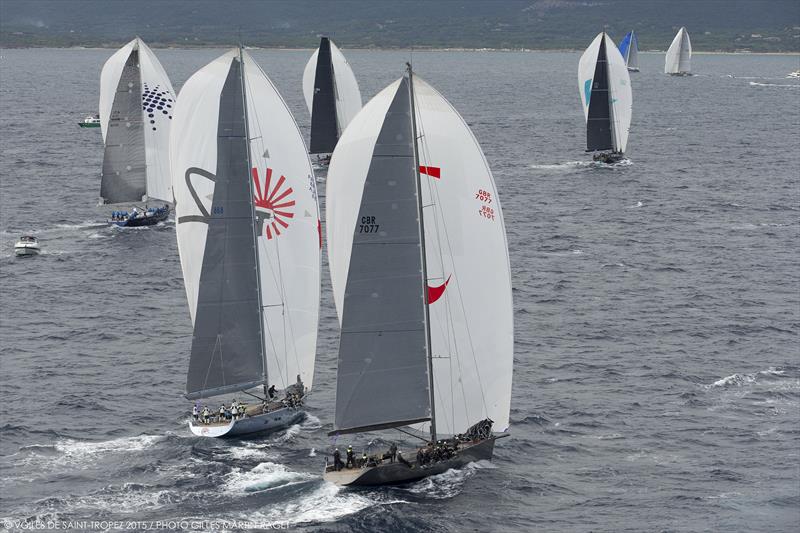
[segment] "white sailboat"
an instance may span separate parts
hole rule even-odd
[[[364,107],[341,138],[331,160],[327,192],[327,233],[333,294],[341,326],[334,431],[337,435],[393,428],[419,436],[429,433],[428,444],[416,451],[416,459],[395,462],[370,456],[364,468],[346,468],[335,459],[323,476],[338,485],[377,485],[412,481],[478,460],[491,458],[496,437],[491,426],[501,432],[508,430],[513,359],[513,315],[509,261],[503,218],[493,177],[478,143],[466,123],[448,101],[430,85],[412,74],[410,66],[406,75],[380,92]]]
[[[634,31],[628,32],[620,43],[619,48],[620,52],[624,59],[627,67],[629,71],[635,72],[639,72],[638,59],[638,39]]]
[[[672,42],[666,54],[665,61],[665,73],[670,75],[685,76],[691,75],[691,59],[692,49],[690,39],[685,27],[681,27]]]
[[[177,238],[190,313],[194,327],[187,381],[187,398],[196,400],[263,387],[264,397],[248,408],[244,418],[191,422],[190,427],[195,435],[220,437],[279,430],[303,418],[302,397],[312,385],[319,311],[321,239],[315,179],[301,133],[279,92],[251,56],[239,47],[228,52],[195,73],[183,86],[175,113],[170,148],[177,220]],[[271,401],[267,392],[268,383],[288,392],[283,401]]]
[[[624,59],[607,33],[603,32],[597,35],[580,59],[578,72],[579,78],[579,89],[586,122],[587,152],[599,152],[594,155],[595,160],[609,163],[613,163],[621,160],[626,149],[632,113],[632,95],[629,72]]]
[[[102,68],[99,107],[100,126],[105,145],[100,193],[101,203],[114,204],[154,201],[172,203],[173,197],[169,172],[168,143],[176,97],[168,76],[155,55],[138,36],[119,50],[108,59]],[[151,225],[168,218],[169,207],[156,210],[142,210],[141,216],[118,211],[111,222],[121,226],[136,226]]]
[[[327,37],[322,37],[319,48],[313,53],[305,68],[303,78],[303,92],[311,118],[310,154],[328,154],[332,153],[342,133],[361,108],[362,104],[361,96],[356,78],[347,60],[336,45]]]

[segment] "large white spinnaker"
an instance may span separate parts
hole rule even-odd
[[[113,151],[106,150],[103,172],[120,168],[122,176],[104,175],[104,189],[110,192],[110,201],[138,201],[142,199],[120,190],[130,188],[117,185],[114,181],[127,179],[124,174],[136,168],[143,168],[145,175],[145,200],[151,199],[172,202],[172,196],[168,148],[173,110],[176,98],[169,78],[154,53],[138,36],[119,50],[105,63],[101,73],[99,111],[103,141],[107,141],[112,112],[115,108],[115,100],[121,91],[120,80],[126,65],[135,51],[135,60],[130,65],[136,72],[136,79],[128,83],[128,90],[137,90],[140,94],[133,95],[137,111],[135,120],[119,123],[118,127],[127,129],[140,138],[132,138],[122,135],[123,143]],[[125,116],[127,108],[119,102],[117,111]],[[118,137],[114,142],[120,142]]]
[[[357,81],[350,64],[337,46],[332,41],[328,39],[333,75],[336,114],[338,131],[343,132],[361,108],[362,104],[361,96]],[[313,107],[317,66],[320,49],[318,48],[312,55],[304,69],[303,80],[303,91],[306,103],[310,114],[313,114]]]
[[[692,49],[690,39],[685,27],[681,27],[672,42],[666,54],[665,61],[665,73],[670,74],[687,74],[691,73],[691,57]]]
[[[437,432],[441,434],[460,433],[479,420],[491,418],[500,432],[508,428],[513,358],[513,316],[509,262],[503,218],[493,177],[480,147],[466,123],[446,99],[426,82],[414,75],[414,87],[420,170],[424,216],[435,408]],[[341,314],[353,240],[361,198],[376,137],[400,81],[382,91],[367,104],[349,126],[333,154],[327,180],[327,232],[332,283],[337,311]],[[422,432],[428,427],[426,423],[414,427]]]
[[[579,63],[579,88],[584,114],[588,124],[587,128],[591,129],[590,118],[590,110],[592,94],[607,98],[608,114],[600,112],[600,117],[608,122],[613,150],[617,152],[625,152],[629,133],[632,111],[632,94],[629,71],[619,50],[608,35],[601,31],[596,37],[581,57]],[[590,130],[588,150],[593,150],[593,138]]]
[[[242,75],[247,122],[250,168],[247,175],[235,176],[237,183],[251,187],[250,209],[256,219],[259,276],[257,282],[246,290],[260,291],[263,342],[269,382],[282,388],[293,384],[298,374],[308,388],[312,385],[319,307],[320,273],[320,228],[315,181],[302,136],[288,108],[273,84],[247,52],[241,51],[245,70]],[[196,322],[202,271],[206,257],[208,231],[215,191],[215,174],[218,164],[219,123],[222,119],[220,103],[223,90],[233,62],[239,60],[240,50],[234,48],[198,71],[184,84],[175,114],[170,144],[171,168],[176,201],[177,239],[192,322]],[[238,251],[229,249],[227,253],[252,253],[252,244]],[[230,246],[243,241],[224,239],[220,246]],[[237,280],[229,280],[232,291]]]

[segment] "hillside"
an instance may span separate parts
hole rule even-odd
[[[697,51],[800,52],[800,2],[793,0],[520,0],[476,1],[454,0],[437,1],[425,0],[366,1],[262,0],[0,0],[0,44],[4,47],[44,46],[118,46],[136,35],[157,46],[225,46],[241,40],[250,46],[275,47],[315,47],[319,34],[331,35],[344,47],[418,48],[435,47],[557,49],[582,49],[599,30],[606,29],[616,40],[632,28],[637,31],[642,50],[665,49],[680,26],[687,26]]]

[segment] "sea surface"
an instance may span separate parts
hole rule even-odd
[[[14,521],[106,521],[254,520],[302,531],[368,532],[461,531],[797,531],[800,513],[800,81],[784,77],[800,66],[798,56],[694,55],[695,77],[665,77],[662,54],[640,54],[641,72],[632,74],[634,110],[626,163],[616,167],[594,164],[584,151],[585,135],[577,81],[578,53],[412,52],[415,71],[442,92],[469,122],[493,170],[507,223],[515,309],[515,362],[510,437],[498,442],[495,459],[402,487],[344,491],[320,479],[332,420],[338,330],[325,262],[315,384],[306,421],[278,434],[242,442],[194,438],[186,428],[190,403],[182,397],[192,333],[172,222],[140,230],[111,229],[104,222],[110,208],[97,206],[103,149],[99,130],[79,129],[76,123],[97,110],[100,69],[113,50],[0,50],[0,524],[15,531]],[[301,91],[301,76],[310,51],[252,51],[277,86],[307,134],[310,122]],[[346,50],[366,100],[402,74],[409,52]],[[176,88],[222,50],[156,50]],[[44,253],[32,259],[13,258],[14,239],[28,231],[40,239]],[[357,448],[368,441],[364,435],[351,440]],[[400,434],[386,431],[381,446]],[[320,194],[324,202],[324,174],[319,175]]]

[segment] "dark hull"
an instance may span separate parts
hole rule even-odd
[[[145,215],[141,215],[133,219],[119,220],[110,220],[109,223],[122,227],[142,227],[155,225],[168,219],[170,210],[166,209],[162,212]]]
[[[392,485],[413,482],[434,475],[440,474],[450,469],[461,468],[471,462],[483,460],[491,460],[496,438],[492,437],[476,444],[462,447],[456,456],[448,460],[427,465],[420,467],[416,465],[416,461],[412,462],[410,467],[398,462],[394,463],[382,464],[378,466],[359,469],[345,469],[338,471],[329,470],[324,473],[324,479],[342,486],[369,486]]]

